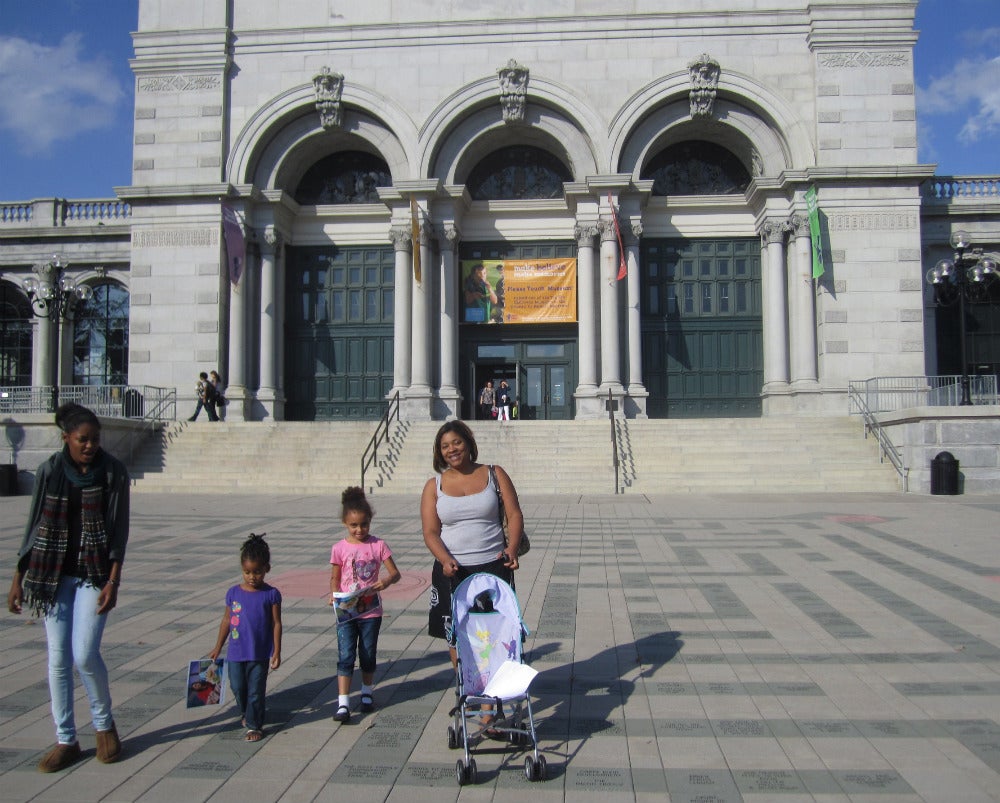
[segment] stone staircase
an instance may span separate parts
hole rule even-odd
[[[880,463],[874,441],[865,439],[859,418],[824,417],[646,420],[616,420],[615,435],[620,451],[618,487],[625,494],[871,492],[899,492],[900,481],[889,463]],[[166,427],[159,440],[139,455],[131,467],[137,490],[166,492],[324,494],[338,497],[345,486],[361,484],[361,457],[375,429],[375,422],[178,423]],[[614,494],[615,478],[609,421],[472,422],[482,462],[498,463],[508,469],[522,495],[573,494]],[[440,422],[395,422],[388,442],[380,446],[378,463],[366,471],[365,486],[369,493],[418,496],[432,471],[432,444]]]

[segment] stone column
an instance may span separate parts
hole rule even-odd
[[[458,263],[456,256],[460,235],[456,227],[448,225],[443,228],[440,244],[440,381],[439,398],[448,410],[447,417],[458,417],[460,413],[461,395],[457,387],[456,378],[458,359],[458,322],[457,305]]]
[[[601,339],[600,387],[601,395],[606,397],[609,388],[616,397],[623,392],[621,381],[618,300],[618,282],[617,278],[619,261],[618,243],[614,225],[610,217],[603,217],[598,224],[601,240],[600,263],[598,283],[600,289]],[[617,214],[612,207],[610,215]]]
[[[36,386],[46,386],[52,383],[53,373],[51,368],[52,334],[52,323],[49,319],[35,317],[32,321],[32,376],[31,385]]]
[[[600,415],[597,402],[597,299],[594,291],[595,269],[594,239],[597,235],[597,225],[579,223],[573,231],[577,244],[577,293],[576,297],[577,319],[578,376],[575,397],[577,418],[594,418]]]
[[[644,386],[642,374],[641,305],[640,253],[639,244],[643,229],[640,221],[631,226],[630,235],[626,240],[627,280],[627,341],[629,370],[627,392],[631,402],[636,408],[633,412],[639,417],[646,418],[646,401],[648,393]]]
[[[277,370],[278,329],[277,322],[277,288],[278,268],[283,256],[283,242],[282,235],[270,226],[265,229],[260,257],[261,262],[260,313],[260,386],[257,393],[257,400],[267,412],[265,416],[277,420],[283,417],[283,402],[278,391]]]
[[[791,345],[790,368],[790,379],[794,386],[816,385],[818,381],[815,314],[815,299],[812,276],[810,227],[808,217],[801,215],[793,215],[788,223],[794,237],[794,267],[789,272],[789,324]]]
[[[247,328],[248,282],[251,271],[255,266],[251,263],[255,259],[259,260],[259,255],[253,256],[248,248],[246,255],[246,264],[240,283],[236,285],[229,284],[230,293],[229,316],[229,365],[226,374],[227,387],[226,397],[229,402],[226,408],[226,418],[230,421],[247,421],[248,400],[247,383]]]
[[[593,397],[597,392],[597,362],[596,339],[597,313],[595,301],[595,259],[594,238],[597,233],[596,225],[576,225],[574,232],[578,245],[578,382],[575,396]],[[578,400],[578,415],[580,409]]]
[[[389,237],[395,248],[393,353],[394,363],[393,387],[389,395],[393,396],[397,392],[405,392],[409,387],[411,380],[411,362],[410,339],[411,332],[412,266],[411,262],[412,246],[410,228],[405,226],[394,226],[390,229]]]
[[[430,322],[430,307],[432,299],[430,295],[430,280],[432,273],[430,240],[427,225],[422,223],[419,230],[419,244],[414,245],[419,248],[422,275],[420,281],[412,277],[412,336],[411,340],[412,366],[411,391],[418,395],[429,394],[431,377],[430,372],[431,362],[429,330]]]
[[[787,390],[788,380],[788,330],[786,312],[785,240],[786,222],[769,218],[761,228],[762,239],[765,246],[765,253],[762,262],[762,299],[764,361],[763,374],[765,393]]]

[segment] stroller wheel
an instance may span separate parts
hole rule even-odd
[[[478,771],[475,759],[470,759],[467,767],[460,758],[456,764],[456,779],[459,786],[467,784],[478,784]]]
[[[447,732],[447,743],[449,749],[456,749],[460,746],[458,736],[454,728],[449,725]]]
[[[459,786],[465,785],[466,777],[465,767],[463,762],[461,759],[456,762],[456,779]]]
[[[468,782],[474,785],[478,784],[478,771],[475,759],[470,759],[467,771]]]
[[[528,781],[536,781],[536,771],[535,762],[531,756],[526,757],[524,765],[525,775]]]
[[[547,776],[547,763],[544,756],[539,756],[536,766],[537,778],[539,780],[545,780]]]

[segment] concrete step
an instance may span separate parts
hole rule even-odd
[[[890,465],[879,462],[875,443],[864,439],[860,421],[846,416],[769,419],[637,420],[617,421],[613,432],[620,456],[617,486],[626,493],[706,492],[898,491],[899,481]],[[131,467],[137,488],[165,492],[200,490],[218,493],[254,493],[265,489],[285,493],[336,493],[349,485],[361,484],[361,457],[377,425],[372,422],[181,423],[165,429],[159,442],[138,457]],[[574,421],[472,422],[481,462],[502,464],[513,477],[521,493],[612,493],[616,489],[610,421]],[[380,446],[377,463],[367,470],[364,483],[370,493],[418,496],[432,472],[432,444],[441,422],[394,422],[388,441]]]

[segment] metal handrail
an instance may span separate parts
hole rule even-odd
[[[619,480],[620,462],[619,453],[616,435],[614,409],[615,405],[611,390],[609,387],[607,406],[611,428],[612,453],[615,478],[614,479],[614,491],[616,495],[619,494]]]
[[[909,468],[904,466],[902,457],[883,429],[865,400],[853,383],[849,383],[848,394],[850,402],[854,404],[864,420],[865,438],[871,433],[875,436],[880,448],[879,458],[881,463],[888,459],[902,480],[904,492],[908,492],[908,478]]]
[[[400,394],[398,390],[390,400],[385,412],[379,422],[372,437],[366,447],[361,460],[361,487],[366,489],[365,480],[367,470],[378,460],[378,447],[384,441],[388,441],[389,433],[389,424],[394,416],[398,423],[400,416]]]
[[[0,386],[0,413],[35,414],[53,413],[54,399],[60,403],[75,402],[89,408],[98,415],[107,418],[120,418],[156,422],[176,420],[176,389],[144,385],[63,385],[56,388],[49,386]]]
[[[890,412],[911,407],[932,406],[958,406],[960,401],[962,377],[958,375],[937,375],[933,376],[913,376],[877,377],[849,382],[849,394],[853,399],[855,394],[864,401],[867,408],[873,412]],[[997,386],[997,377],[991,374],[969,376],[973,405],[995,405],[1000,403]]]

